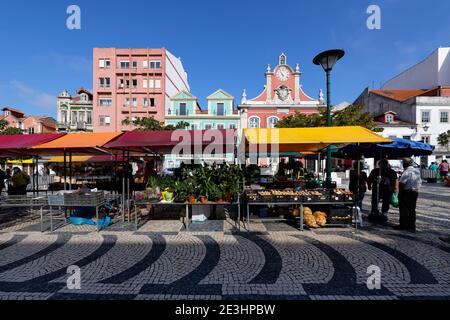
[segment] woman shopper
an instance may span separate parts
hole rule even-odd
[[[442,179],[445,180],[445,176],[446,178],[448,175],[449,168],[449,164],[448,164],[447,160],[443,160],[440,165],[439,164],[438,170]]]

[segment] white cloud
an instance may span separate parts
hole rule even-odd
[[[38,90],[31,87],[23,82],[16,80],[10,82],[13,89],[16,95],[21,98],[27,103],[31,106],[40,108],[51,109],[55,108],[55,103],[56,98],[52,95]]]

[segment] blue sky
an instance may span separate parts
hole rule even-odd
[[[218,0],[110,1],[102,0],[90,1],[78,0],[30,1],[17,0],[0,2],[0,106],[14,106],[32,114],[55,115],[55,96],[66,87],[71,92],[82,86],[92,89],[92,47],[165,47],[181,58],[188,73],[191,90],[205,107],[205,97],[220,87],[235,96],[237,104],[240,100],[242,89],[246,88],[249,98],[259,94],[264,84],[264,73],[267,64],[276,65],[278,54],[285,52],[291,66],[298,62],[303,73],[302,83],[305,91],[315,98],[319,89],[325,87],[325,78],[322,69],[312,64],[313,57],[320,51],[331,48],[343,48],[347,53],[333,71],[332,103],[344,101],[352,102],[366,86],[378,87],[394,75],[424,58],[439,46],[449,46],[450,23],[448,16],[450,1],[422,0],[350,0],[344,1],[318,0]],[[82,30],[71,30],[66,29],[66,9],[71,3],[81,6]],[[370,30],[366,28],[367,8],[371,4],[380,5],[382,26],[381,30]]]

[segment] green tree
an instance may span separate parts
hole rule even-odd
[[[152,116],[152,117],[137,118],[136,120],[132,121],[128,118],[122,121],[122,124],[127,125],[133,124],[136,128],[137,131],[159,131],[170,130],[185,129],[190,124],[184,121],[179,122],[175,125],[165,125],[161,122],[157,120]]]
[[[446,147],[447,147],[450,141],[450,130],[447,130],[449,131],[440,134],[437,139],[439,146]]]
[[[363,111],[363,106],[351,105],[346,108],[332,113],[332,122],[333,126],[361,126],[376,132],[382,131],[382,128],[377,128],[372,116],[368,113]],[[306,114],[298,113],[289,116],[279,121],[276,126],[279,128],[288,128],[311,127],[321,127],[326,126],[326,109],[322,109],[316,114]]]
[[[18,128],[10,127],[8,121],[4,119],[3,119],[1,120],[0,121],[0,135],[10,135],[19,134],[23,134],[23,130]]]

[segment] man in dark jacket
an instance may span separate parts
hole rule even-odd
[[[390,204],[394,193],[398,192],[398,180],[397,173],[389,167],[388,159],[383,159],[379,161],[379,167],[373,170],[370,174],[368,180],[368,189],[372,191],[372,209],[369,218],[371,221],[378,222],[388,222],[387,214],[390,208]],[[379,210],[379,201],[382,200],[382,210],[380,214]]]

